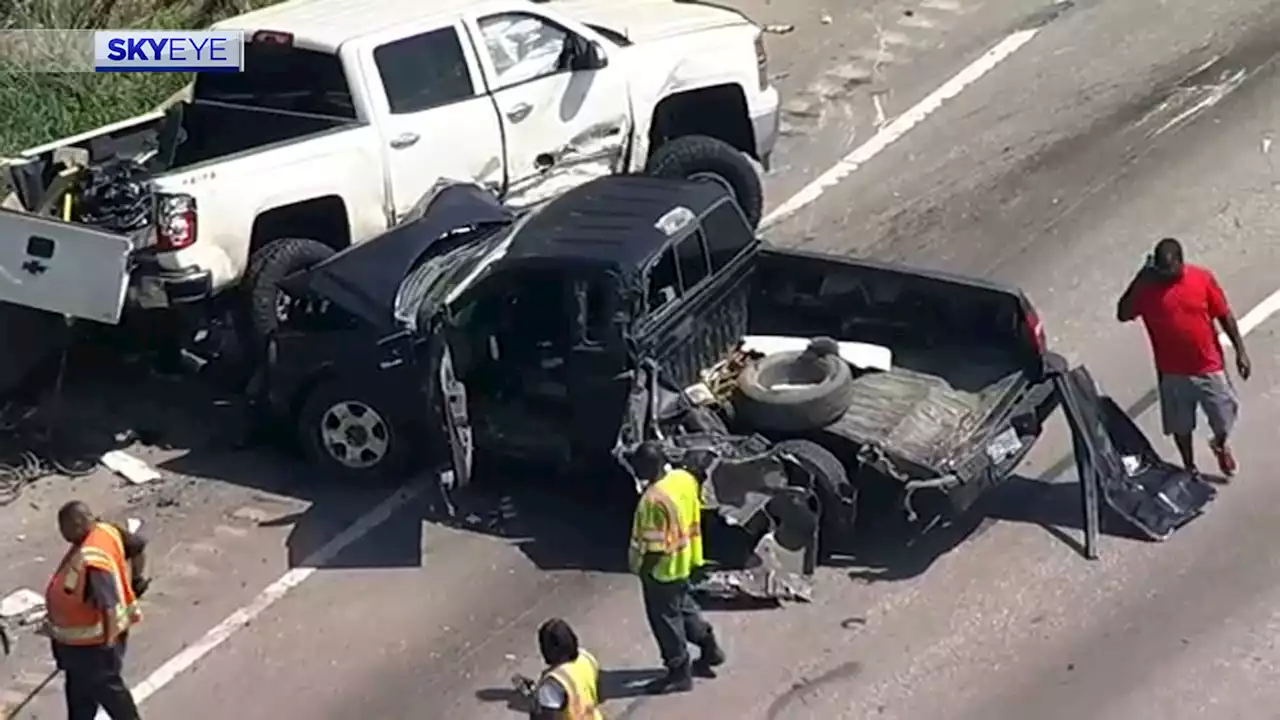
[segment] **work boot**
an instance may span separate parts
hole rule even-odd
[[[692,673],[698,676],[712,678],[717,677],[714,668],[723,665],[727,660],[724,652],[712,635],[708,640],[699,645],[700,653],[698,659],[692,663]]]
[[[648,682],[643,687],[645,694],[654,695],[689,692],[694,687],[690,663],[686,661],[683,665],[668,669],[664,675]]]

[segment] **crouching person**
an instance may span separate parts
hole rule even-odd
[[[590,653],[580,648],[576,634],[567,622],[557,617],[543,623],[538,631],[539,648],[547,667],[533,688],[530,716],[532,720],[603,720],[604,716],[599,709],[599,664]]]

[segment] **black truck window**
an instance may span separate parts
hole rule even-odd
[[[753,233],[738,209],[730,202],[726,201],[719,204],[702,218],[702,227],[705,235],[713,272],[718,271],[740,254],[754,239]]]
[[[683,290],[687,292],[707,277],[710,273],[710,269],[701,230],[679,241],[676,246],[676,250]]]
[[[647,311],[652,314],[679,298],[681,293],[681,288],[675,253],[671,247],[663,252],[659,262],[650,270],[647,295]]]
[[[194,98],[262,109],[307,113],[349,120],[356,120],[356,112],[341,60],[334,54],[263,42],[249,42],[244,45],[244,72],[232,73],[213,72],[197,74],[193,91]]]
[[[376,48],[373,54],[387,97],[392,114],[414,113],[473,97],[475,92],[469,68],[456,30],[452,26],[395,41]]]

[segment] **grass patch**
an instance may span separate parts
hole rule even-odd
[[[34,73],[0,69],[0,107],[6,110],[5,122],[0,124],[0,155],[8,154],[152,110],[188,82],[190,76],[180,73]],[[196,29],[255,8],[271,4],[278,0],[0,0],[0,30],[21,29]]]

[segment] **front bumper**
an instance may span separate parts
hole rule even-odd
[[[770,169],[771,157],[780,133],[780,102],[778,92],[775,88],[768,88],[762,95],[761,99],[757,102],[750,118],[755,142],[756,156],[766,171]]]
[[[186,268],[179,270],[162,269],[153,259],[139,262],[132,274],[127,296],[130,305],[145,309],[161,309],[202,302],[213,295],[212,275],[209,271],[196,268]]]

